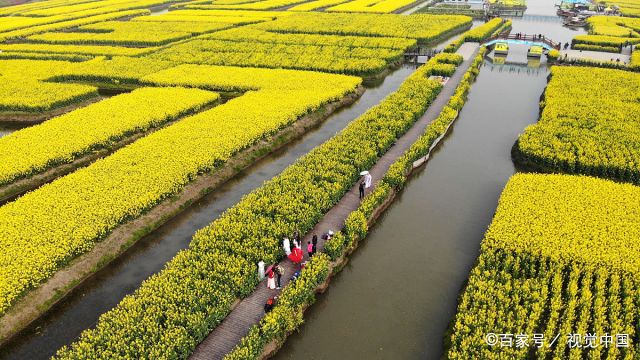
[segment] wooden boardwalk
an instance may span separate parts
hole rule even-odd
[[[254,292],[240,302],[218,327],[213,330],[196,348],[190,359],[205,360],[214,360],[221,359],[236,346],[254,324],[258,322],[264,315],[263,307],[268,298],[277,294],[278,290],[271,290],[266,287],[266,282],[262,281]],[[369,170],[373,178],[373,186],[367,191],[372,191],[375,187],[377,180],[383,177],[388,169],[424,132],[427,126],[437,117],[452,95],[464,74],[470,66],[479,48],[477,43],[465,43],[458,52],[465,60],[457,69],[428,109],[423,115],[405,135],[398,139],[395,145]],[[351,190],[330,210],[304,239],[303,244],[310,240],[314,233],[319,237],[318,250],[322,250],[324,242],[320,236],[329,230],[336,232],[341,229],[347,216],[359,206],[358,184],[355,184]],[[287,259],[280,263],[286,269],[282,279],[283,288],[295,270],[295,265]],[[303,249],[306,257],[306,245]]]

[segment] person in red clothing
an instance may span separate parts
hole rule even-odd
[[[273,267],[271,267],[267,273],[267,288],[272,289],[276,289],[275,277],[275,273],[273,269]]]

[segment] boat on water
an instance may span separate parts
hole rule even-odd
[[[577,15],[579,16],[568,17],[564,19],[563,23],[565,26],[574,27],[582,27],[587,25],[587,22],[588,16],[581,15]]]

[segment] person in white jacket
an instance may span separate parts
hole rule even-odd
[[[371,187],[372,183],[372,178],[371,174],[367,172],[364,177],[365,184],[365,188],[367,188]]]

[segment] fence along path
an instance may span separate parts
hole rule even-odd
[[[250,328],[264,316],[264,305],[269,298],[277,294],[280,290],[271,290],[266,287],[266,279],[249,295],[240,301],[227,317],[198,345],[190,359],[195,360],[216,360],[221,359],[234,348],[248,332]],[[436,119],[452,95],[477,53],[479,48],[478,43],[466,43],[456,52],[464,57],[464,61],[457,69],[428,109],[406,134],[399,138],[394,146],[389,149],[369,171],[373,178],[373,185],[367,192],[375,190],[376,180],[382,178],[390,166],[422,135],[429,124]],[[313,233],[318,235],[318,251],[322,251],[324,243],[320,236],[329,230],[337,231],[341,230],[348,215],[353,211],[357,209],[360,203],[357,183],[342,198],[303,239],[303,245],[312,239]],[[296,270],[296,266],[288,258],[280,262],[286,273],[282,276],[282,287],[286,286],[290,278]],[[306,246],[302,246],[307,259]]]

